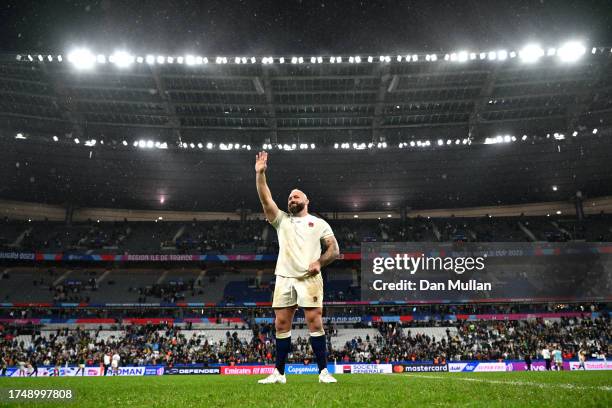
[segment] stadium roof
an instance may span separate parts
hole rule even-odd
[[[349,63],[354,57],[344,56],[341,63],[331,63],[339,57],[300,57],[297,64],[298,57],[275,58],[272,64],[261,63],[263,57],[230,57],[211,57],[208,64],[178,64],[183,57],[150,56],[154,64],[145,63],[145,55],[126,69],[117,68],[118,64],[98,63],[90,71],[74,69],[65,55],[61,64],[55,56],[21,56],[21,62],[8,58],[0,66],[0,120],[5,130],[50,133],[84,140],[105,138],[155,139],[168,144],[233,141],[237,143],[328,143],[335,141],[398,142],[430,138],[471,138],[474,144],[499,133],[572,132],[578,124],[598,124],[601,119],[610,117],[612,110],[612,55],[608,47],[590,50],[578,63],[560,63],[557,58],[545,56],[536,64],[524,64],[519,57],[510,58],[505,50],[505,61],[489,60],[489,53],[416,54],[385,57],[387,62],[380,62],[381,56],[360,56],[361,63]],[[217,65],[219,58],[231,63]],[[436,61],[425,60],[435,54]]]
[[[360,56],[360,63],[348,56],[339,57],[290,57],[257,58],[211,57],[209,62],[187,64],[188,57],[155,56],[132,61],[123,69],[116,61],[127,56],[97,58],[92,70],[77,70],[69,57],[35,55],[5,56],[0,65],[0,125],[4,148],[0,154],[3,183],[0,198],[93,207],[154,208],[231,211],[239,207],[258,209],[252,174],[254,151],[265,145],[274,150],[270,160],[270,182],[280,202],[294,185],[307,191],[318,211],[380,210],[388,207],[443,208],[570,199],[578,189],[591,197],[612,194],[610,123],[612,112],[612,54],[609,47],[588,48],[578,61],[566,64],[553,55],[543,55],[537,63],[527,63],[514,51],[496,52],[494,60],[488,52],[437,54],[434,62],[430,54],[400,56]],[[229,145],[234,151],[218,151]]]

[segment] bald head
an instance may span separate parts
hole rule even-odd
[[[305,193],[298,189],[293,189],[290,194],[288,198],[288,210],[290,214],[298,216],[302,216],[308,214],[308,205],[309,201]]]
[[[298,189],[293,189],[290,194],[290,197],[295,194],[301,195],[303,198],[307,200],[307,198],[306,194],[302,191]]]

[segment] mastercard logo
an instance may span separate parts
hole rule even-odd
[[[400,373],[404,372],[404,367],[401,365],[397,365],[393,367],[393,371],[396,373]]]

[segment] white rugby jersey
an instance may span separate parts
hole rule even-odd
[[[275,274],[286,277],[301,278],[306,276],[309,265],[320,258],[321,254],[321,239],[334,235],[332,229],[326,221],[309,214],[303,217],[295,217],[279,209],[278,217],[270,224],[277,230],[279,246],[279,253],[276,265]]]

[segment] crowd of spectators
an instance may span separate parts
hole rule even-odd
[[[408,305],[331,305],[325,307],[325,317],[330,318],[351,316],[355,317],[378,316],[425,315],[432,317],[423,324],[432,325],[434,321],[443,321],[444,315],[463,314],[477,315],[482,314],[545,313],[574,312],[583,313],[603,312],[607,313],[608,305],[604,303],[519,303],[481,304],[432,304],[408,306]],[[163,308],[136,307],[132,308],[118,307],[109,307],[105,308],[95,307],[64,308],[58,307],[14,307],[12,308],[0,308],[0,318],[7,319],[15,318],[20,319],[51,318],[59,319],[64,318],[114,318],[118,324],[124,317],[137,318],[149,317],[154,318],[162,317],[175,318],[207,318],[220,322],[225,318],[239,318],[246,322],[252,322],[256,318],[270,318],[274,316],[274,312],[271,308],[261,307],[245,307]],[[297,310],[296,317],[303,317],[301,310]]]
[[[610,340],[612,333],[609,317],[605,315],[597,318],[564,318],[552,320],[536,319],[517,321],[457,321],[446,325],[446,335],[438,338],[419,333],[398,323],[381,323],[370,326],[376,329],[376,334],[371,337],[355,337],[340,347],[333,347],[333,342],[328,342],[330,361],[342,362],[350,361],[379,363],[393,361],[433,361],[437,363],[466,360],[493,360],[524,359],[526,355],[534,359],[541,358],[542,350],[549,347],[560,348],[565,359],[573,359],[581,349],[589,355],[610,355],[612,351]],[[14,326],[0,327],[0,355],[8,366],[25,362],[39,366],[76,364],[84,360],[88,366],[99,366],[105,354],[120,354],[122,365],[151,365],[162,364],[168,366],[193,363],[208,364],[273,363],[275,353],[273,324],[251,324],[249,339],[238,335],[236,329],[227,328],[221,341],[210,341],[205,330],[186,333],[176,325],[124,325],[115,337],[99,338],[100,330],[59,329],[50,335],[42,336],[38,330]],[[308,363],[313,358],[307,337],[294,337],[290,361]],[[350,329],[328,324],[326,330],[329,339]],[[25,334],[30,335],[30,342],[25,342],[16,337]]]
[[[380,334],[372,338],[358,338],[346,343],[343,349],[331,352],[335,359],[347,361],[424,361],[497,360],[501,361],[510,359],[541,358],[542,350],[549,347],[559,347],[566,359],[576,358],[579,350],[583,349],[590,355],[602,353],[606,355],[612,353],[610,345],[612,329],[609,325],[610,321],[607,315],[600,318],[562,318],[558,321],[541,319],[513,321],[460,321],[447,325],[446,336],[438,338],[418,333],[394,323],[381,323],[378,327]],[[456,328],[457,332],[451,331],[452,326]]]

